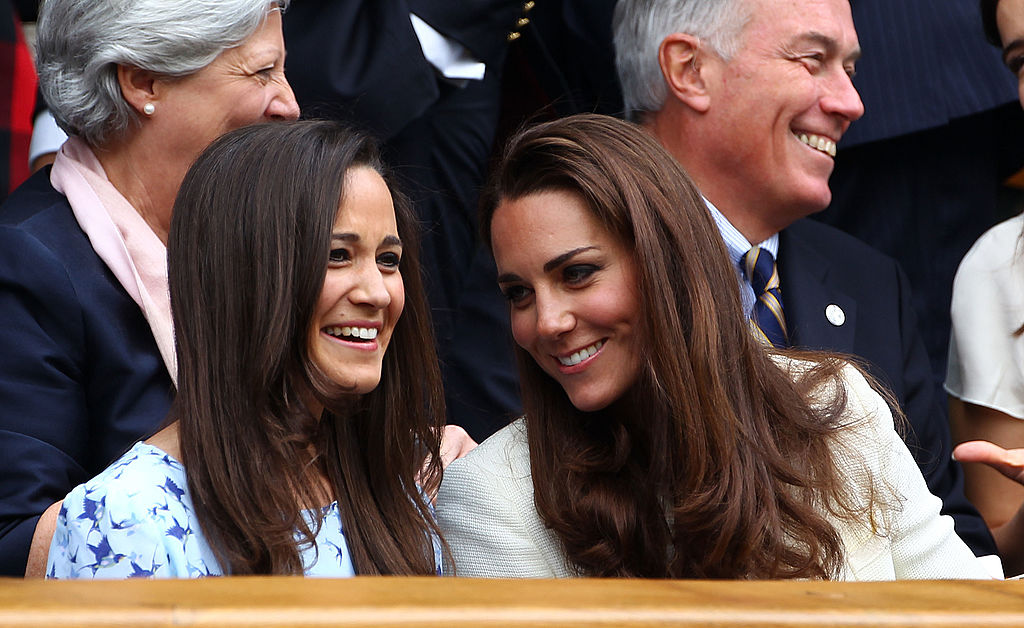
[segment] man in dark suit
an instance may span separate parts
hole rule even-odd
[[[496,286],[493,262],[477,237],[477,198],[492,148],[500,112],[501,74],[509,44],[527,23],[534,3],[521,0],[463,0],[443,3],[435,0],[357,1],[306,0],[293,3],[284,17],[284,32],[288,49],[287,75],[305,115],[349,120],[371,129],[383,140],[385,157],[398,173],[422,224],[422,259],[445,385],[449,422],[462,426],[479,441],[503,426],[519,410],[518,387],[508,326],[507,306]],[[448,51],[443,57],[460,57],[454,72],[428,55],[431,41]],[[483,69],[478,73],[460,71],[468,66]]]
[[[963,496],[961,470],[950,458],[950,439],[924,349],[917,331],[906,278],[893,260],[833,228],[805,219],[828,205],[836,145],[851,123],[863,115],[863,106],[851,80],[860,51],[848,0],[721,0],[712,4],[695,0],[619,0],[614,25],[617,63],[627,111],[647,128],[683,165],[702,191],[736,265],[744,304],[765,335],[779,344],[850,353],[862,359],[872,374],[891,388],[913,427],[907,438],[931,490],[943,499],[943,513],[953,516],[958,533],[979,556],[996,553],[983,520]]]

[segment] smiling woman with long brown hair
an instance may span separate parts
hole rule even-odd
[[[988,572],[956,535],[895,430],[889,407],[856,368],[828,354],[776,353],[756,340],[742,312],[735,274],[699,191],[670,155],[639,127],[608,117],[583,114],[521,131],[509,144],[483,200],[482,227],[494,253],[518,351],[525,416],[448,468],[438,497],[437,519],[453,551],[456,575],[498,577],[600,576],[674,578],[839,578],[988,577]]]
[[[220,574],[299,574],[337,576],[360,574],[433,574],[439,567],[439,541],[426,497],[436,487],[440,472],[439,440],[444,421],[444,403],[430,329],[417,258],[415,223],[401,197],[391,192],[374,143],[365,136],[335,122],[296,122],[251,126],[224,136],[200,157],[185,178],[175,204],[168,248],[170,287],[179,370],[179,389],[165,429],[133,448],[103,473],[75,489],[64,501],[49,558],[48,576],[61,578],[186,577]]]

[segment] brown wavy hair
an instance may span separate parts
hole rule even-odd
[[[417,256],[416,229],[409,207],[390,184],[403,251],[401,267],[406,304],[385,355],[380,385],[367,395],[355,396],[338,387],[311,361],[308,346],[315,307],[324,282],[333,227],[349,169],[364,165],[384,174],[375,143],[362,133],[334,122],[292,122],[257,125],[231,132],[213,143],[188,171],[176,200],[168,244],[170,289],[179,368],[178,392],[169,417],[179,423],[182,459],[201,529],[227,574],[302,574],[301,547],[313,544],[322,516],[308,526],[301,513],[337,500],[352,563],[358,574],[434,574],[433,538],[439,537],[423,493],[437,486],[440,475],[439,439],[445,414],[440,378]],[[315,417],[307,404],[312,397],[327,409]]]
[[[578,193],[601,223],[632,252],[638,277],[643,331],[648,341],[640,377],[628,394],[633,410],[626,414],[609,409],[591,413],[577,411],[563,390],[522,348],[517,348],[537,511],[562,542],[569,564],[582,575],[681,578],[829,578],[838,575],[843,561],[843,543],[825,513],[848,519],[870,515],[845,484],[836,456],[834,434],[844,427],[845,389],[839,376],[845,362],[825,354],[799,354],[806,366],[789,374],[753,336],[742,312],[736,277],[718,232],[695,185],[678,164],[654,139],[634,124],[587,113],[521,130],[510,142],[482,199],[482,235],[490,245],[490,225],[502,202],[550,189]]]

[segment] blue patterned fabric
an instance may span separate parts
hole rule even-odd
[[[63,579],[78,578],[111,579],[142,577],[173,578],[191,578],[224,574],[200,529],[188,491],[184,469],[179,462],[158,448],[138,442],[133,448],[99,475],[74,489],[64,500],[48,557],[47,577]],[[313,547],[302,548],[302,557],[306,576],[345,577],[355,575],[344,535],[337,502],[323,508],[324,518]],[[312,514],[306,513],[307,521],[311,521]]]

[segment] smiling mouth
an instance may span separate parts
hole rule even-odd
[[[566,357],[558,356],[556,357],[563,366],[573,366],[578,364],[596,354],[606,341],[600,340],[593,344],[578,351]]]
[[[794,136],[801,142],[808,146],[832,157],[836,156],[837,150],[835,142],[826,137],[805,133],[798,133],[794,132]]]
[[[329,326],[321,330],[326,334],[339,339],[352,342],[363,342],[368,343],[376,340],[379,330],[374,328],[343,326]]]

